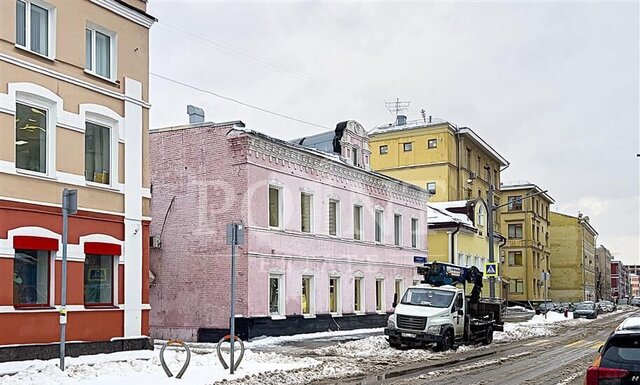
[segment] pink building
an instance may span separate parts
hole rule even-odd
[[[202,123],[152,130],[150,142],[152,184],[152,234],[155,245],[151,252],[150,268],[155,277],[151,290],[151,334],[157,338],[179,338],[192,341],[216,341],[228,332],[230,293],[230,247],[226,243],[226,224],[241,221],[245,229],[245,242],[238,248],[237,273],[236,331],[243,338],[385,325],[396,292],[418,280],[415,263],[426,256],[427,192],[416,186],[370,171],[368,137],[362,126],[353,121],[339,123],[335,131],[291,142],[282,141],[245,128],[241,121],[225,123]]]

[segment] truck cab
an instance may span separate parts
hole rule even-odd
[[[429,280],[426,275],[424,283],[408,287],[398,303],[394,303],[395,311],[389,317],[387,326],[384,331],[392,347],[398,348],[404,345],[412,346],[419,345],[435,344],[441,350],[453,348],[456,343],[472,343],[481,342],[487,344],[492,342],[493,330],[502,330],[501,313],[501,300],[481,300],[473,296],[469,297],[465,296],[465,290],[450,284],[437,284],[441,282],[462,282],[461,277],[466,274],[464,270],[449,270],[459,275],[452,280],[450,275],[443,279],[433,279],[434,267],[442,273],[445,269],[455,265],[433,264],[431,271],[426,273],[432,275]],[[474,280],[477,281],[478,272],[474,271]]]

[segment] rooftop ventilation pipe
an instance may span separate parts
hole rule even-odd
[[[204,113],[203,109],[200,108],[192,105],[188,105],[187,108],[187,112],[189,116],[189,124],[202,123],[204,122]]]

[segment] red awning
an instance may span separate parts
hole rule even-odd
[[[84,245],[84,254],[105,255],[111,255],[118,256],[122,255],[121,249],[121,245],[111,243],[95,242],[85,242]]]
[[[59,247],[59,243],[57,239],[43,237],[33,236],[14,236],[13,241],[13,248],[16,249],[37,250],[58,251]]]

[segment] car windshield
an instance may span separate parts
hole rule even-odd
[[[602,367],[623,369],[631,371],[640,371],[640,335],[621,335],[614,335],[607,343],[604,351],[602,355],[601,366]]]
[[[593,308],[593,304],[578,304],[576,308],[578,310],[592,310]]]
[[[401,302],[402,304],[424,306],[440,308],[447,308],[451,303],[455,293],[450,291],[427,288],[411,288],[407,290]]]

